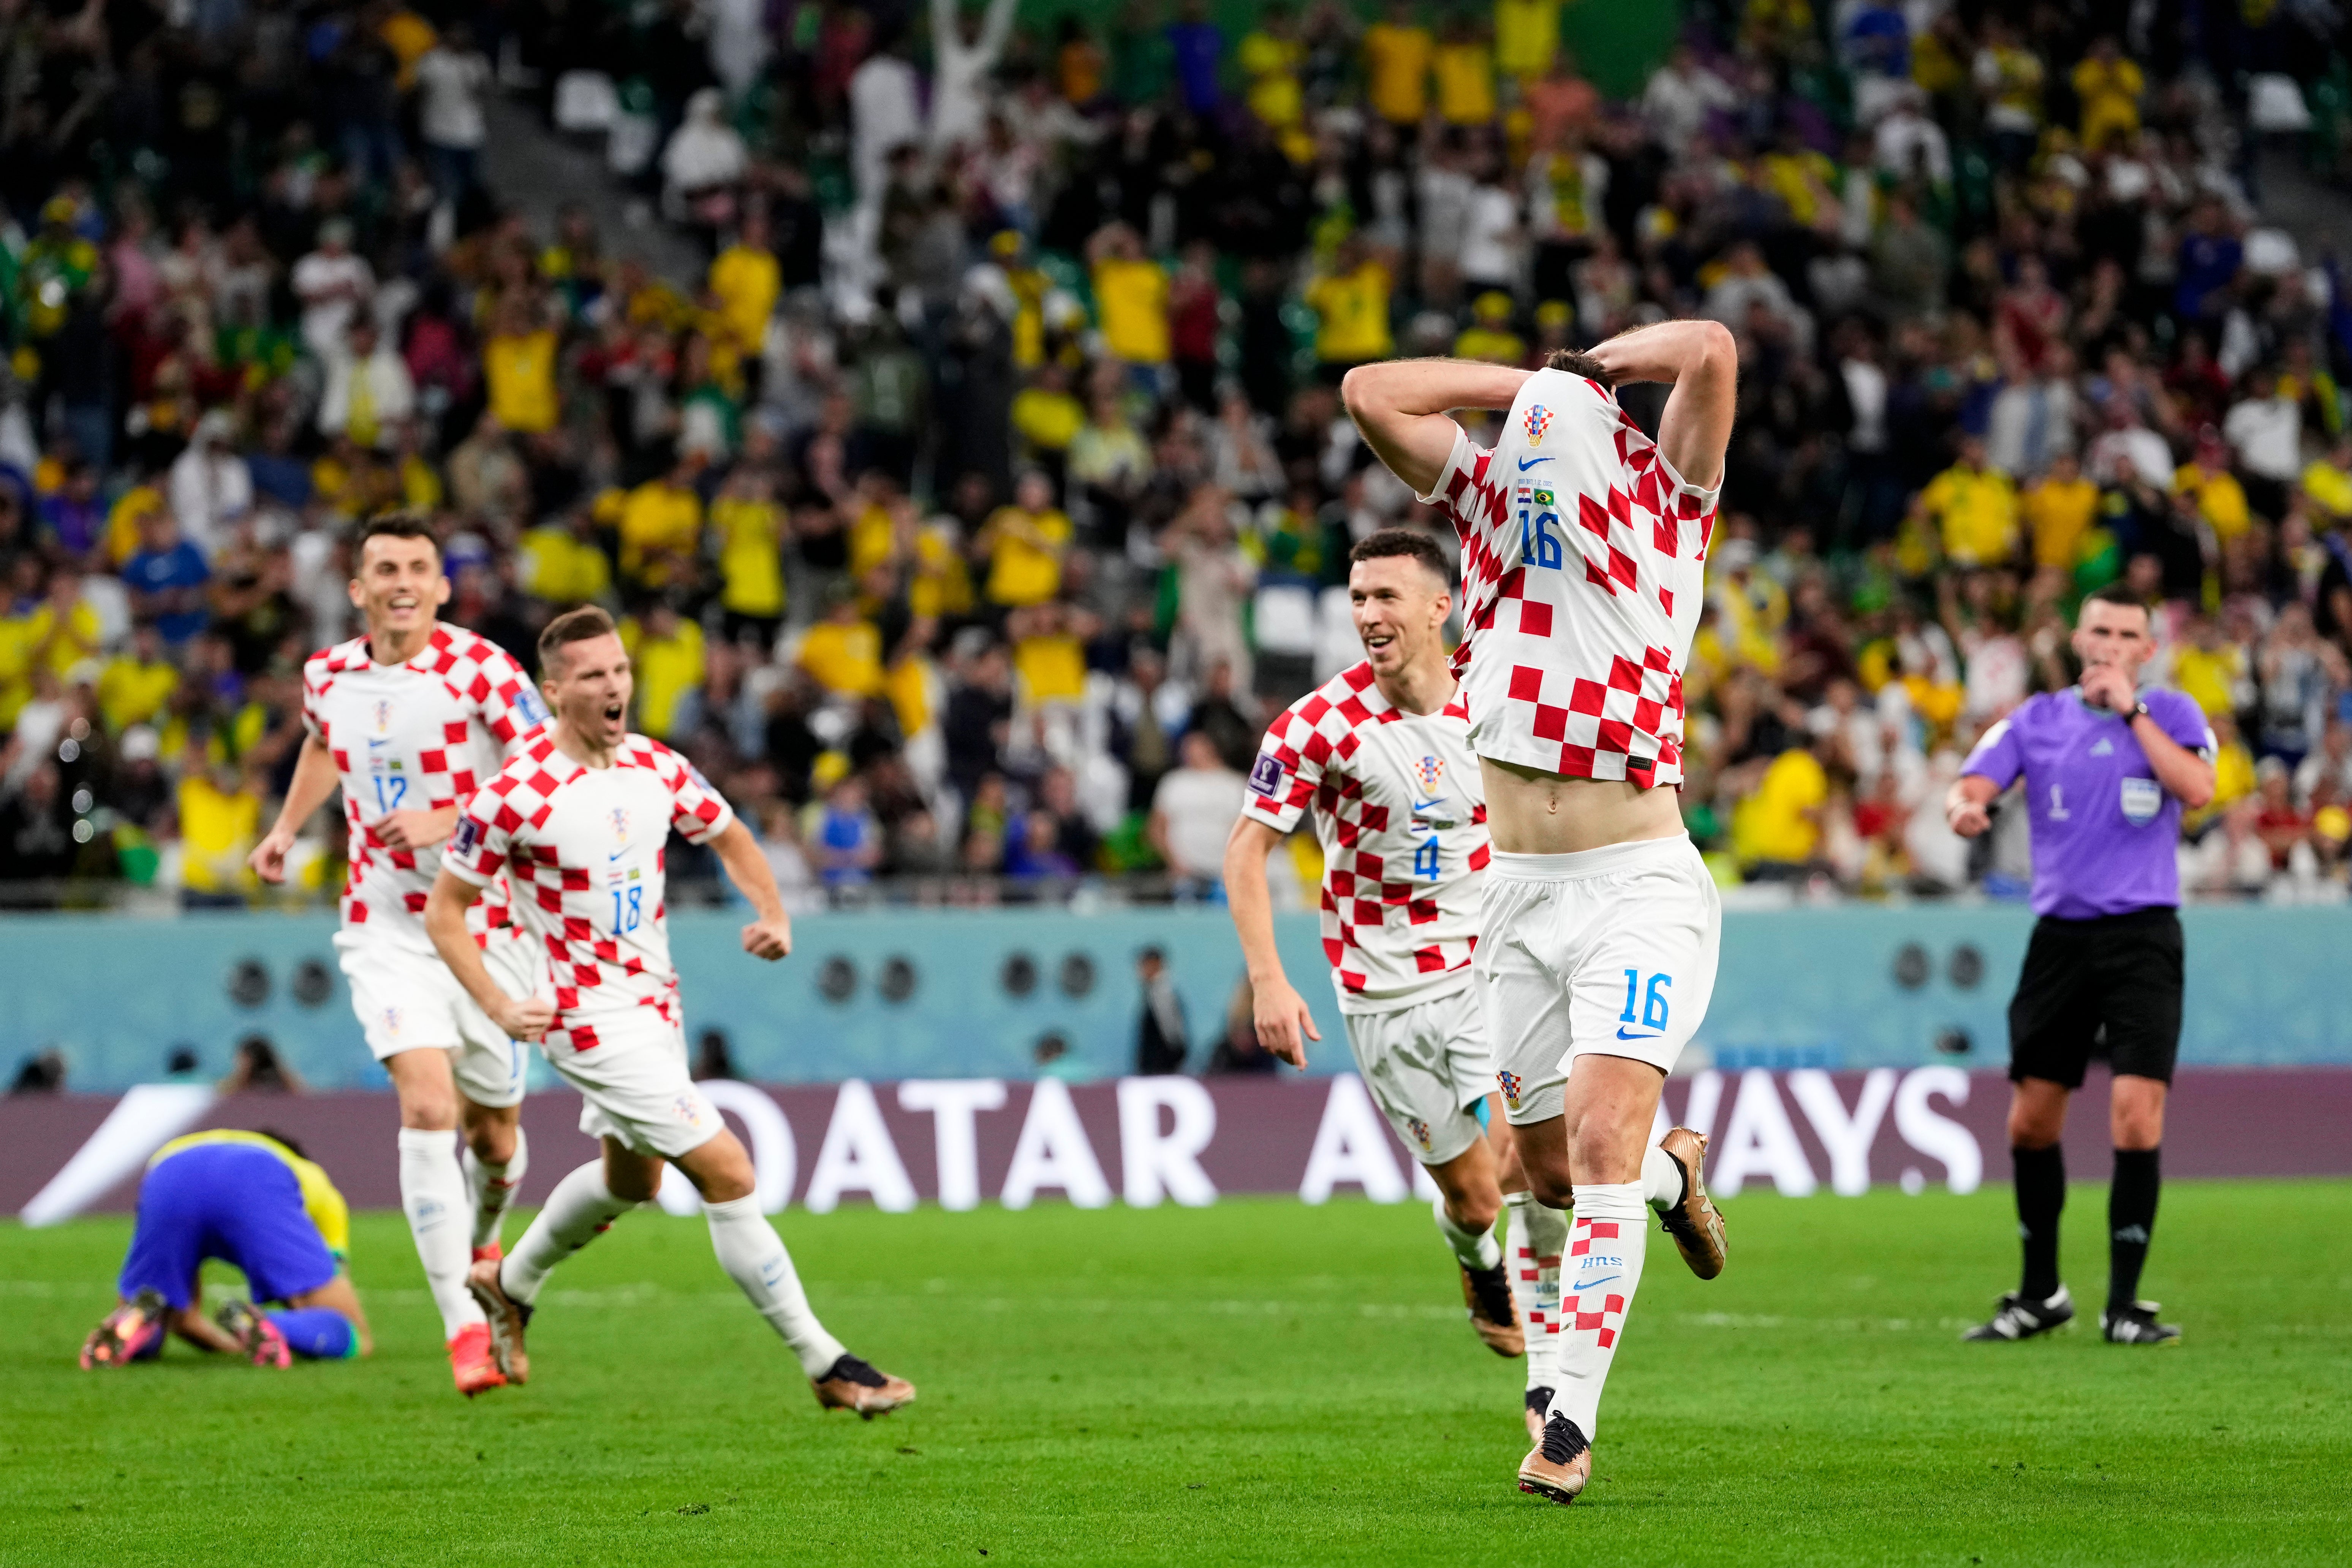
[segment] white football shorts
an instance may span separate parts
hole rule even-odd
[[[457,1087],[475,1104],[504,1109],[520,1103],[524,1094],[526,1047],[509,1039],[480,1008],[433,951],[419,951],[399,938],[362,925],[340,931],[333,940],[351,992],[352,1007],[377,1061],[413,1048],[448,1049]],[[511,935],[494,938],[483,952],[485,963],[500,990],[516,998],[530,995],[538,986],[538,970],[530,942]]]
[[[551,1066],[584,1098],[579,1129],[593,1138],[611,1137],[638,1154],[676,1160],[725,1131],[719,1110],[692,1079],[683,1029],[649,1007],[637,1010],[643,1016],[593,1024],[599,1044],[584,1051],[550,1054]]]
[[[1528,1125],[1562,1114],[1564,1084],[1575,1057],[1590,1054],[1630,1058],[1668,1072],[1706,1016],[1717,976],[1721,927],[1720,896],[1704,862],[1686,835],[1559,855],[1494,854],[1483,889],[1482,934],[1474,963],[1495,1053],[1495,1075],[1511,1123]]]
[[[1485,1016],[1470,986],[1391,1010],[1341,1015],[1361,1079],[1400,1139],[1423,1164],[1439,1165],[1456,1158],[1484,1135],[1474,1110],[1495,1089],[1494,1065],[1488,1050]]]

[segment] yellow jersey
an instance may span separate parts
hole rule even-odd
[[[1305,302],[1319,315],[1316,342],[1318,358],[1328,364],[1352,364],[1391,357],[1395,349],[1389,321],[1391,279],[1385,267],[1368,258],[1350,272],[1320,277],[1306,289]]]
[[[1427,82],[1435,44],[1428,29],[1419,26],[1399,26],[1382,21],[1367,29],[1363,40],[1369,99],[1376,113],[1395,125],[1417,124],[1428,111]]]
[[[1130,364],[1157,365],[1169,361],[1171,343],[1167,310],[1170,287],[1165,269],[1150,260],[1108,258],[1096,264],[1092,279],[1104,343],[1112,356]]]
[[[721,497],[711,504],[709,522],[719,541],[722,608],[741,615],[771,618],[782,615],[786,602],[779,539],[780,507],[772,500]]]

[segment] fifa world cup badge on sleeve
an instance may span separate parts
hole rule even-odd
[[[1272,798],[1279,793],[1286,772],[1279,760],[1270,753],[1260,753],[1256,758],[1248,779],[1248,785],[1253,792],[1262,796]]]
[[[475,817],[469,816],[461,817],[457,830],[455,848],[459,856],[470,855],[478,847],[480,842],[482,830],[479,823]]]

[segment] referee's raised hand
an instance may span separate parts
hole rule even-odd
[[[2116,713],[2129,713],[2138,701],[2137,686],[2131,672],[2119,664],[2091,664],[2084,669],[2079,684],[2084,701]]]

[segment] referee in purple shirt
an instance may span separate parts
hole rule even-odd
[[[2183,949],[2176,855],[2182,808],[2203,806],[2215,792],[2214,738],[2197,704],[2179,692],[2137,689],[2137,673],[2155,651],[2148,609],[2119,584],[2087,597],[2071,642],[2084,669],[2076,688],[2032,697],[1984,733],[1947,797],[1948,821],[1965,837],[1986,832],[1990,804],[2021,775],[2030,816],[2035,926],[2010,1013],[2012,1095],[2008,1123],[2023,1256],[2021,1288],[2002,1298],[1994,1318],[1964,1336],[1970,1341],[2019,1341],[2071,1321],[2074,1305],[2058,1276],[2058,1223],[2066,1191],[2061,1137],[2068,1104],[2101,1033],[2114,1072],[2110,1114],[2116,1162],[2109,1202],[2110,1284],[2101,1328],[2109,1342],[2159,1345],[2179,1337],[2137,1293],[2158,1206],[2163,1113],[2182,1020]]]

